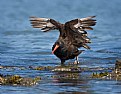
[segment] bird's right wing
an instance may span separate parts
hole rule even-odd
[[[32,25],[33,28],[40,28],[41,30],[41,31],[45,32],[56,29],[59,29],[60,23],[52,19],[48,18],[42,18],[34,17],[30,17],[30,21]]]

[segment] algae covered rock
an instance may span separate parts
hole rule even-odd
[[[36,66],[38,67],[29,66],[30,69],[35,70],[45,71],[48,70],[52,70],[54,68],[51,66]]]
[[[117,80],[121,80],[121,59],[117,60],[116,60],[115,64],[115,68],[112,69],[112,72],[104,72],[92,73],[91,77],[94,78],[98,78],[102,79],[100,78],[110,79]]]
[[[113,68],[104,68],[98,67],[94,68],[84,67],[80,67],[77,65],[70,64],[66,65],[50,66],[32,66],[26,67],[20,66],[22,67],[16,66],[0,66],[0,70],[4,70],[4,71],[9,69],[9,71],[14,71],[10,69],[19,70],[17,69],[22,70],[24,69],[25,71],[26,69],[29,70],[31,70],[35,72],[37,71],[35,70],[47,72],[50,71],[48,72],[53,72],[52,79],[58,80],[59,81],[78,80],[84,76],[87,75],[86,78],[97,79],[108,79],[121,80],[121,60],[116,60],[115,65]],[[6,75],[0,74],[0,84],[3,85],[26,86],[32,86],[38,84],[41,79],[40,77],[30,78],[32,77],[23,77],[19,75]],[[85,74],[86,73],[88,74]]]
[[[121,59],[117,59],[115,65],[115,69],[117,69],[121,71]]]
[[[9,76],[11,75],[7,75],[5,76],[1,75],[0,78],[0,84],[3,85],[12,85],[16,86],[14,85],[23,86],[30,86],[35,85],[42,79],[40,77],[30,78],[22,77],[18,75],[13,75]]]
[[[102,78],[108,76],[108,72],[101,72],[99,73],[95,72],[97,73],[92,73],[91,77],[94,78]]]
[[[69,66],[56,66],[55,69],[54,67],[52,71],[55,72],[73,72],[71,73],[76,72],[81,72],[83,70],[81,68],[76,65],[77,66],[71,65],[67,65]]]

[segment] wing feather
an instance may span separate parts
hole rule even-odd
[[[96,20],[92,18],[96,17],[94,16],[90,16],[88,17],[79,19],[75,19],[68,22],[65,24],[69,24],[69,27],[74,31],[80,32],[81,31],[89,30],[93,30],[92,25],[93,27],[96,23]]]
[[[74,45],[78,47],[83,47],[87,49],[91,49],[90,48],[87,44],[87,43],[91,43],[90,39],[87,37],[87,31],[85,30],[93,30],[92,25],[93,27],[96,23],[96,20],[92,18],[95,18],[95,16],[90,16],[88,17],[79,19],[75,19],[65,23],[65,25],[68,29],[72,29],[68,31],[72,33],[74,37],[73,38],[74,41],[73,42]]]
[[[55,20],[48,18],[42,18],[34,17],[30,17],[30,21],[33,28],[40,28],[41,30],[41,31],[45,32],[56,29],[60,29],[59,28],[60,23],[55,21]]]

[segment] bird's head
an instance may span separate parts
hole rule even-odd
[[[58,48],[63,46],[62,42],[58,41],[55,43],[55,45],[52,51],[52,54],[54,54],[54,53]]]

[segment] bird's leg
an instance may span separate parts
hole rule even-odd
[[[65,61],[66,60],[61,60],[61,65],[63,66]]]
[[[79,64],[78,56],[76,56],[76,60],[75,60],[74,64]]]

